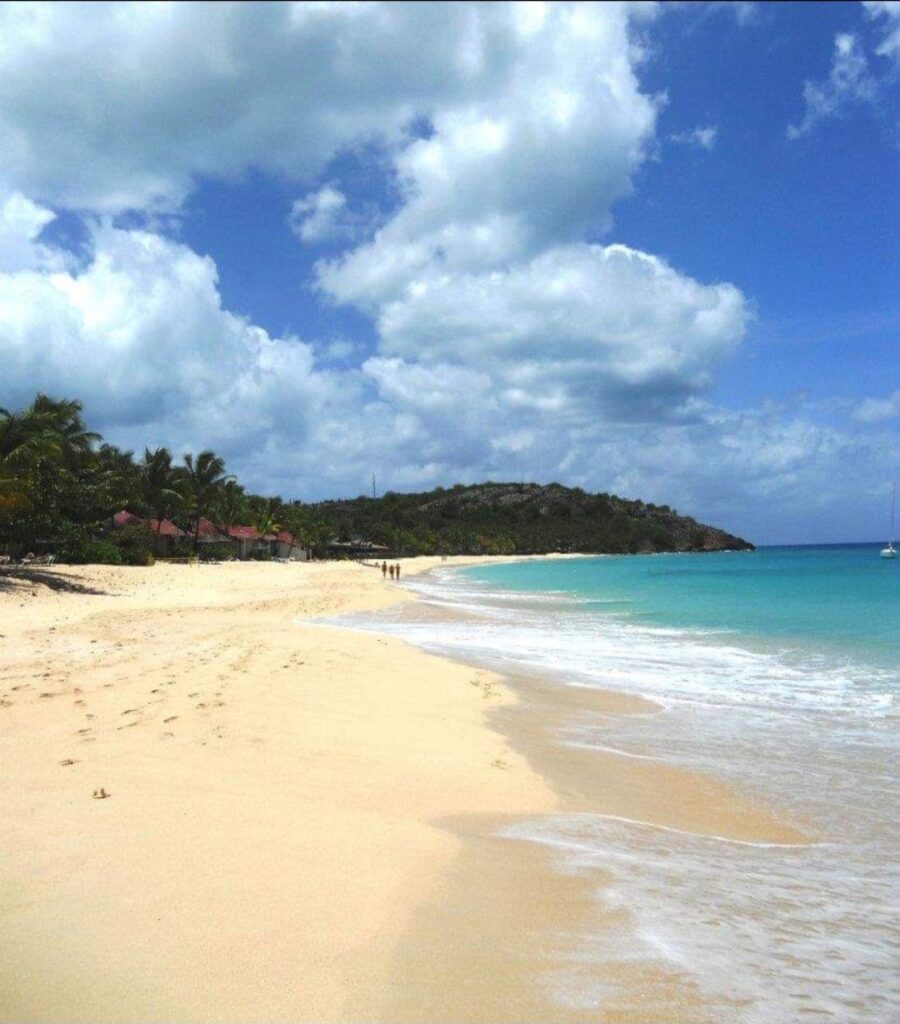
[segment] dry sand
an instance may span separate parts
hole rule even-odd
[[[0,576],[0,707],[3,847],[0,851],[0,1021],[154,1021],[517,1020],[562,1019],[542,980],[548,967],[571,956],[597,882],[554,873],[539,848],[493,835],[499,823],[558,809],[596,807],[723,834],[784,839],[797,833],[711,780],[685,773],[662,773],[612,757],[603,765],[604,784],[586,783],[575,761],[559,762],[544,734],[560,710],[534,681],[511,688],[490,673],[426,655],[396,640],[326,627],[297,619],[379,607],[410,596],[372,569],[346,564],[243,564],[198,567],[158,565],[150,569],[57,568],[41,574],[62,590]],[[569,1019],[660,1020],[691,1018],[700,996],[682,979],[635,968],[633,1004],[565,1014]],[[627,698],[593,695],[602,711],[627,713],[643,706]],[[406,572],[428,569],[437,560],[417,559]]]

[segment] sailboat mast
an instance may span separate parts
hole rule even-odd
[[[892,495],[891,524],[889,542],[889,547],[893,547],[893,542],[895,530],[895,513],[896,491],[896,483],[894,480],[893,484]]]

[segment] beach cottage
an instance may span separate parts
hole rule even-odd
[[[298,539],[288,531],[282,530],[275,536],[274,547],[276,557],[296,561],[306,561],[309,555]]]
[[[237,558],[245,559],[264,552],[271,554],[270,548],[264,537],[255,527],[237,525],[224,528],[226,533],[236,547]]]
[[[170,554],[172,546],[177,539],[190,536],[168,519],[159,520],[154,518],[144,519],[126,510],[121,510],[112,517],[111,528],[118,529],[128,526],[145,526],[150,530],[152,546],[155,554],[166,557]]]

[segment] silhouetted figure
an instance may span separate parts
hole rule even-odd
[[[395,577],[398,582],[400,578],[400,572],[401,568],[398,562],[394,567]]]
[[[386,579],[388,567],[386,562],[387,561],[383,562],[381,567],[383,578],[384,579]]]
[[[393,580],[394,579],[395,571],[394,565],[389,566],[389,571],[391,580]]]

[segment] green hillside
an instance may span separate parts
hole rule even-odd
[[[414,553],[472,554],[476,553],[519,554],[562,552],[626,553],[752,549],[751,543],[660,506],[622,499],[608,494],[592,494],[557,484],[505,483],[494,482],[412,494],[387,493],[383,497],[321,502],[307,507],[315,517],[328,525],[339,540],[362,538],[384,544],[392,550]]]

